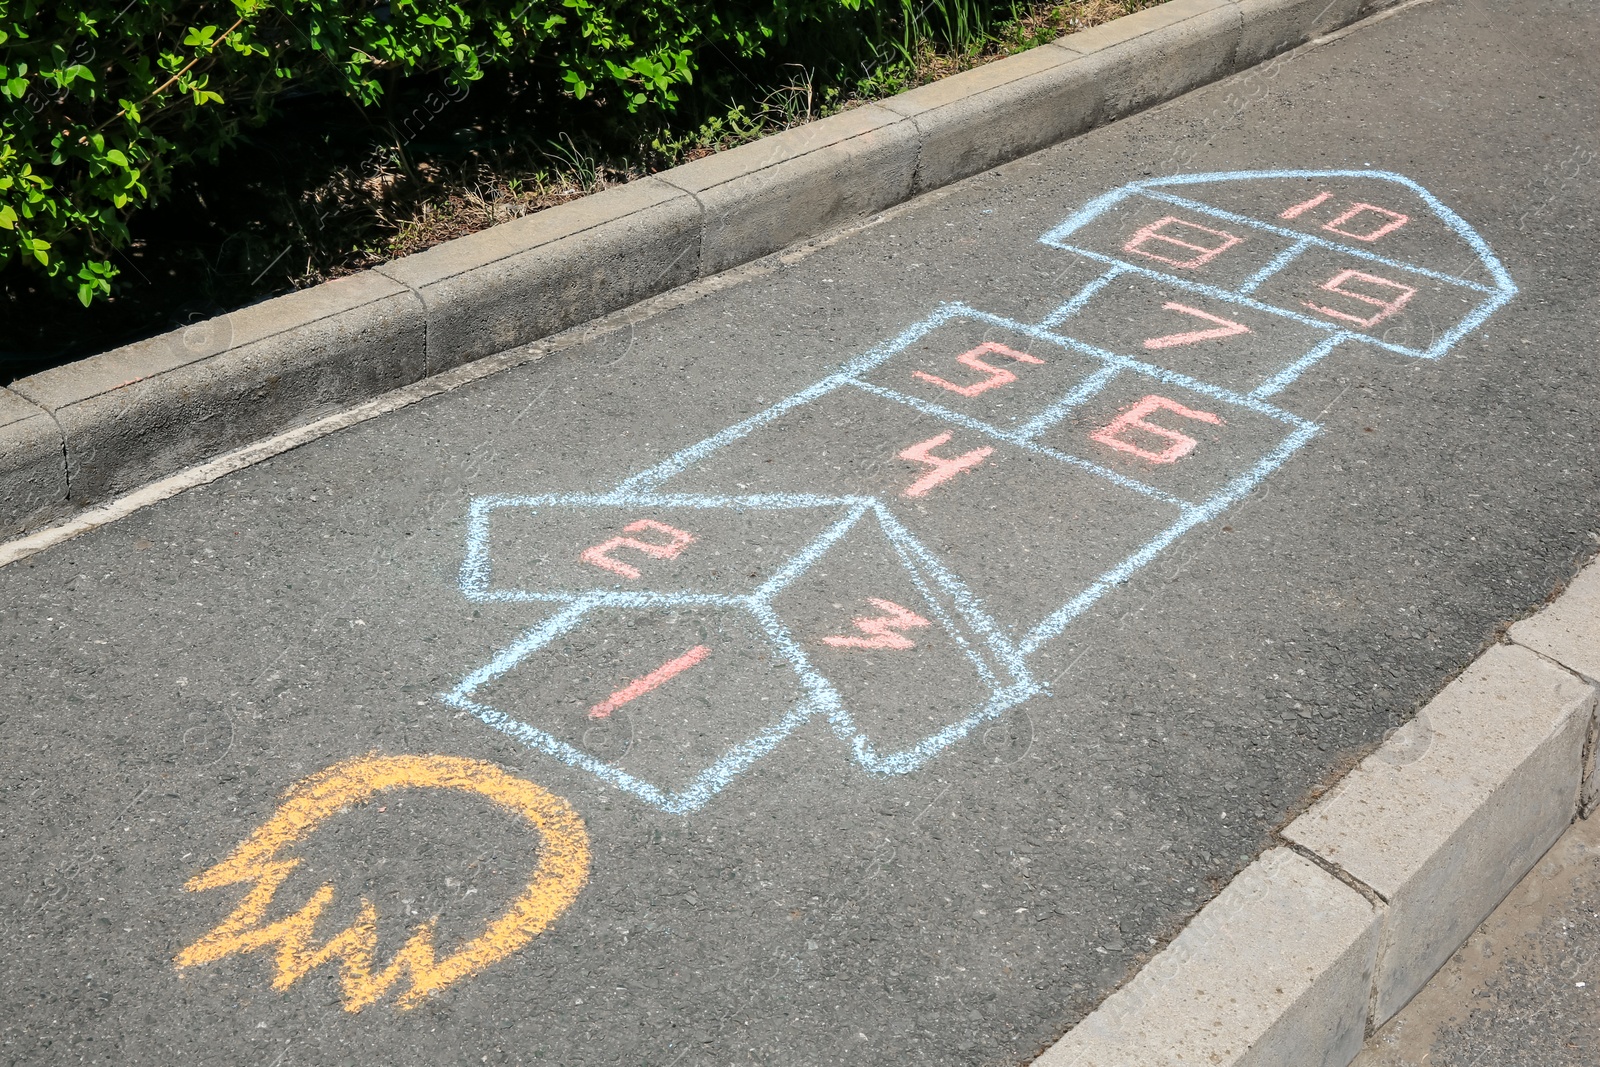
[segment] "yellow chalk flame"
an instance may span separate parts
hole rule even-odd
[[[406,974],[411,984],[395,1001],[402,1010],[414,1007],[427,996],[502,959],[537,936],[569,907],[587,882],[590,857],[585,823],[565,800],[528,781],[511,776],[490,763],[443,755],[370,756],[339,762],[290,786],[275,814],[219,864],[185,883],[186,890],[197,891],[250,882],[255,883],[226,920],[174,957],[180,969],[266,948],[275,948],[276,973],[271,985],[282,991],[323,963],[338,961],[345,1009],[354,1013],[373,1003]],[[270,924],[262,924],[275,892],[302,859],[278,857],[281,851],[309,836],[323,821],[347,805],[364,801],[383,791],[404,788],[452,789],[478,794],[527,819],[540,832],[539,863],[522,894],[478,936],[442,959],[436,958],[433,943],[435,920],[420,925],[387,965],[379,968],[374,960],[378,912],[364,897],[355,922],[321,945],[312,944],[314,923],[335,894],[333,884],[324,884],[298,912]]]

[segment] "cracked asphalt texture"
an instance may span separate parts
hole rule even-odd
[[[1283,821],[1432,696],[1501,630],[1556,591],[1600,540],[1597,380],[1600,67],[1592,61],[1600,8],[1573,0],[1538,0],[1506,9],[1436,0],[909,204],[854,232],[558,339],[541,358],[320,440],[0,570],[1,915],[0,1063],[599,1064],[1022,1064],[1072,1026],[1260,851]],[[1403,173],[1429,189],[1482,233],[1522,290],[1438,363],[1352,348],[1315,367],[1277,400],[1325,430],[1233,510],[1194,531],[1079,618],[1034,665],[1051,687],[906,777],[865,774],[820,721],[811,723],[695,814],[669,817],[444,705],[437,697],[550,610],[535,604],[470,604],[457,589],[469,500],[485,493],[593,491],[657,461],[820,377],[950,300],[1034,322],[1091,274],[1037,237],[1093,197],[1136,179],[1203,170],[1369,167]],[[178,971],[171,961],[238,902],[236,890],[183,891],[271,814],[284,788],[331,763],[372,752],[453,754],[491,761],[569,800],[589,826],[593,874],[572,908],[528,947],[404,1012],[390,1000],[350,1014],[330,965],[278,991],[267,952]],[[518,821],[453,794],[421,793],[344,813],[281,891],[286,910],[331,881],[337,922],[364,893],[380,911],[382,954],[420,917],[440,915],[440,941],[473,936],[525,882],[533,842]],[[1020,483],[998,501],[1039,506]],[[938,690],[936,671],[907,683]]]

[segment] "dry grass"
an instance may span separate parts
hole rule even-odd
[[[632,175],[607,170],[585,182],[573,174],[557,175],[539,172],[530,178],[502,178],[485,166],[471,185],[444,184],[433,196],[423,199],[414,211],[400,221],[384,247],[385,258],[395,258],[501,223],[570,201],[630,179]]]
[[[1164,0],[1068,0],[1064,2],[1037,4],[1019,18],[1004,25],[978,48],[959,52],[942,51],[924,40],[916,54],[905,85],[897,91],[922,85],[1105,23],[1140,10],[1158,5]]]
[[[1094,27],[1142,9],[1155,6],[1163,0],[1075,0],[1075,2],[1043,5],[1017,21],[1035,41],[1052,40],[1070,33]]]

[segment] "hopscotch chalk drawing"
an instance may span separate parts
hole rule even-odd
[[[1333,170],[1212,173],[1138,181],[1095,199],[1041,238],[1096,274],[1038,323],[1014,322],[965,304],[948,304],[819,381],[612,487],[587,494],[481,496],[472,503],[461,587],[469,601],[539,603],[542,619],[442,697],[492,727],[670,813],[693,812],[810,720],[822,717],[859,767],[882,775],[913,772],[982,724],[1044,690],[1031,668],[1039,651],[1099,599],[1189,532],[1237,503],[1316,434],[1319,426],[1273,403],[1308,369],[1346,346],[1365,346],[1401,359],[1438,360],[1517,292],[1506,271],[1475,231],[1422,187],[1395,173]]]

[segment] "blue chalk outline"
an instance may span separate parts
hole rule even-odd
[[[1040,238],[1042,242],[1107,267],[1036,324],[1022,323],[952,302],[811,385],[621,481],[607,492],[480,496],[471,502],[459,586],[470,602],[550,602],[557,610],[463,679],[440,699],[539,751],[591,774],[666,813],[693,813],[804,724],[821,717],[860,767],[874,774],[911,774],[981,725],[1047,689],[1029,671],[1029,660],[1108,592],[1127,581],[1187,531],[1220,515],[1244,497],[1321,431],[1317,425],[1269,401],[1346,341],[1360,341],[1410,358],[1437,359],[1518,292],[1509,275],[1478,234],[1420,185],[1396,173],[1364,170],[1270,170],[1193,174],[1135,182],[1095,198]],[[981,599],[901,522],[887,502],[874,496],[794,493],[708,494],[665,492],[661,486],[709,456],[801,407],[839,390],[857,390],[1068,465],[1176,512],[1174,521],[1022,634],[1014,637],[996,623]],[[717,758],[679,790],[664,789],[476,699],[476,692],[599,611],[646,610],[665,606],[716,608],[747,613],[794,672],[804,694],[797,703]],[[952,638],[989,690],[988,696],[936,731],[895,751],[880,752],[780,618],[773,601],[870,515],[937,623]],[[832,511],[839,515],[748,595],[692,590],[529,589],[495,588],[490,550],[493,515],[504,508],[686,508],[750,511]],[[1202,501],[1191,502],[1103,465],[1038,443],[1039,436],[1126,373],[1176,386],[1280,422],[1286,435],[1251,467]],[[1325,335],[1309,350],[1244,394],[1073,338],[1061,331],[1107,284],[1125,273],[1145,277],[1314,327]],[[1374,178],[1404,185],[1478,254],[1496,285],[1488,286],[1233,213],[1159,189],[1222,181],[1335,177]],[[984,323],[1087,356],[1101,364],[1018,428],[1009,429],[868,380],[864,377],[943,325],[962,320]],[[1408,348],[1257,300],[1250,294],[1311,247],[1326,247],[1487,294],[1484,300],[1426,350]],[[1294,238],[1294,243],[1234,290],[1200,283],[1071,245],[1067,236],[1134,195],[1154,199]]]
[[[1279,235],[1293,238],[1297,245],[1316,246],[1337,251],[1396,269],[1486,293],[1497,292],[1495,287],[1382,256],[1365,249],[1257,220],[1194,200],[1170,194],[1147,191],[1142,194],[1149,198]],[[1292,250],[1296,256],[1302,249],[1291,248],[1280,256]]]
[[[1347,335],[1403,355],[1436,361],[1519,291],[1507,271],[1477,231],[1417,182],[1394,172],[1370,170],[1334,169],[1330,170],[1275,170],[1215,172],[1173,176],[1130,183],[1095,199],[1042,236],[1041,243],[1086,256],[1111,266],[1158,278],[1193,291]],[[1486,297],[1454,326],[1425,350],[1410,349],[1249,299],[1248,295],[1275,272],[1259,272],[1236,290],[1204,285],[1066,244],[1065,238],[1122,201],[1137,195],[1168,202],[1351,255],[1486,293]],[[1368,250],[1267,223],[1172,194],[1154,191],[1170,186],[1186,186],[1231,181],[1293,179],[1344,178],[1378,179],[1401,185],[1419,196],[1432,212],[1473,250],[1495,282],[1491,286],[1376,255]],[[1296,257],[1280,256],[1274,263],[1280,270]]]
[[[741,772],[813,716],[824,716],[838,738],[851,743],[852,756],[869,770],[881,773],[909,773],[944,748],[921,741],[902,751],[881,756],[860,731],[839,694],[790,635],[772,606],[773,599],[802,575],[869,513],[874,515],[929,609],[992,691],[984,705],[942,731],[953,740],[1039,691],[1013,645],[984,613],[975,596],[879,503],[860,501],[748,596],[715,598],[693,593],[605,592],[551,594],[547,599],[564,601],[562,609],[528,631],[441,697],[445,704],[476,715],[482,722],[574,767],[578,767],[668,813],[681,814],[697,810]],[[595,757],[547,732],[474,699],[477,690],[510,671],[552,641],[571,631],[593,610],[704,605],[740,608],[751,616],[795,672],[805,694],[800,703],[746,741],[730,749],[678,791],[669,791]],[[604,500],[604,506],[626,506],[613,493],[585,501]],[[558,498],[526,498],[531,506],[548,505]],[[967,632],[981,639],[988,658],[968,639]],[[644,507],[659,497],[641,497],[635,503]],[[486,599],[481,589],[471,599]]]

